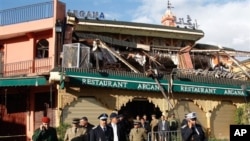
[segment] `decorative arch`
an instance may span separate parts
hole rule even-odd
[[[213,111],[216,107],[221,104],[221,101],[215,101],[217,100],[211,101],[213,100],[207,100],[195,99],[193,100],[194,104],[198,105],[200,109],[201,109],[205,112]]]

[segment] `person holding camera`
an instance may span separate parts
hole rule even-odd
[[[205,135],[203,130],[200,124],[197,123],[197,117],[195,112],[191,112],[186,115],[186,124],[182,126],[181,127],[181,133],[183,141],[205,141]]]
[[[33,141],[58,141],[57,133],[55,128],[49,126],[50,122],[50,118],[46,117],[44,117],[41,119],[42,123],[39,128],[35,130],[33,135],[32,138]]]

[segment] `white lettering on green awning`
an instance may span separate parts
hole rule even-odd
[[[216,89],[214,88],[210,88],[200,87],[186,86],[181,86],[181,91],[185,92],[189,92],[202,93],[206,93],[215,94],[216,93]]]
[[[245,95],[243,90],[236,90],[230,89],[226,89],[224,92],[224,94],[231,95],[243,95],[241,96]]]
[[[137,89],[140,90],[155,90],[153,91],[159,90],[159,87],[155,84],[140,84],[139,82]]]
[[[126,88],[127,86],[127,82],[121,81],[113,81],[105,80],[89,79],[82,79],[82,84],[92,85],[99,86],[109,87],[120,88]]]
[[[190,86],[184,85],[178,85],[180,86],[176,85],[179,86],[175,88],[175,90],[183,92],[200,93],[206,94],[210,94],[227,95],[241,96],[245,96],[245,95],[244,91],[236,88],[234,89],[230,88],[218,87],[209,87],[203,86],[205,87],[200,86],[196,86],[188,85]]]

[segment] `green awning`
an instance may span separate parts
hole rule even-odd
[[[105,87],[123,89],[137,90],[156,91],[160,91],[160,90],[155,80],[145,75],[138,75],[134,73],[129,74],[123,73],[117,73],[95,72],[83,72],[66,71],[66,75],[69,79],[70,84],[84,85],[100,87]],[[159,80],[159,81],[164,90],[167,91],[168,89],[168,82],[166,78],[163,78]]]
[[[12,87],[19,86],[35,86],[46,85],[47,83],[47,81],[45,77],[39,76],[37,77],[22,77],[6,78],[0,78],[0,87],[10,87],[14,86]]]
[[[228,95],[233,96],[248,96],[249,90],[248,88],[246,91],[243,91],[241,87],[241,86],[223,85],[213,84],[201,83],[197,82],[179,81],[174,81],[172,85],[172,91],[175,92],[191,93],[204,94],[220,95],[224,95],[224,96]]]

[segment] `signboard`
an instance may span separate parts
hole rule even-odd
[[[104,13],[102,12],[93,11],[89,11],[79,10],[81,11],[75,10],[68,10],[68,13],[74,13],[75,16],[80,19],[105,19]]]
[[[115,78],[95,77],[88,76],[84,76],[68,75],[71,84],[72,83],[82,85],[94,86],[101,87],[117,88],[122,89],[140,90],[155,91],[160,91],[159,87],[158,86],[154,80],[150,78],[144,80],[140,79],[133,78],[127,79],[129,78],[123,78],[119,77]],[[161,80],[161,86],[166,90],[168,90],[168,85],[167,80]]]
[[[221,86],[218,85],[198,83],[192,83],[182,82],[184,83],[178,82],[173,84],[173,92],[177,92],[192,93],[207,94],[224,95],[241,96],[247,96],[247,91],[243,91],[240,87],[233,87],[225,86],[221,85]]]
[[[186,20],[183,18],[179,18],[175,17],[175,21],[178,26],[185,26],[183,27],[194,29],[198,29],[198,25],[196,19],[195,22],[192,22],[192,20],[190,16],[188,14]]]

